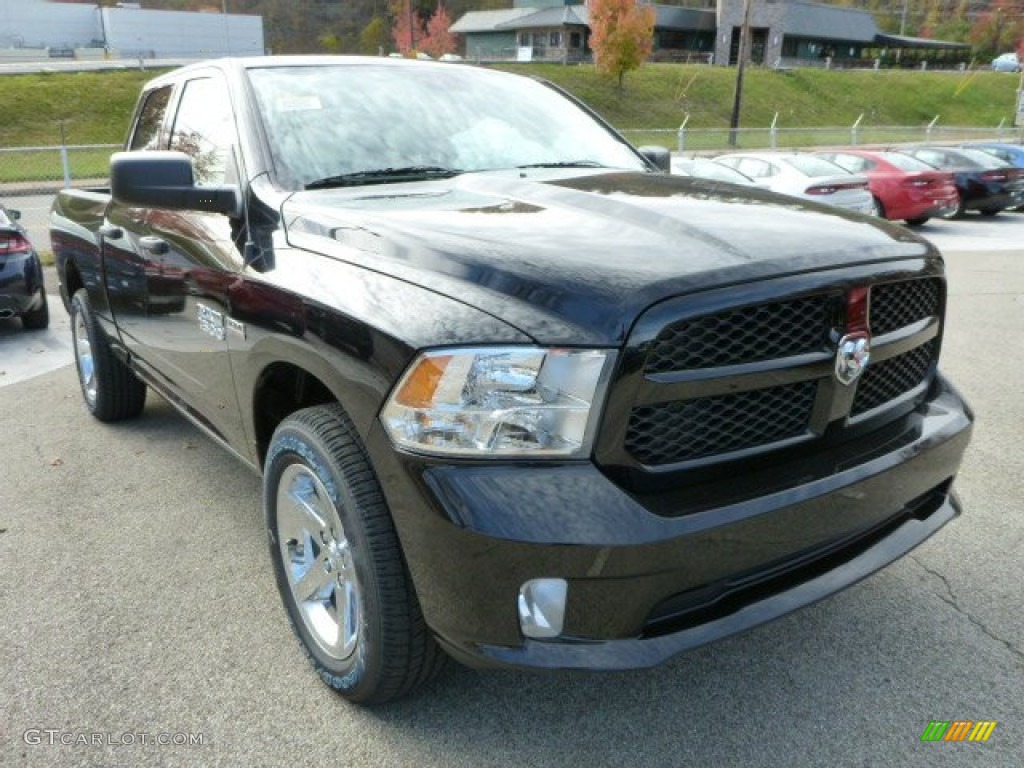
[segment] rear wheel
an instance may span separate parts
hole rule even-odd
[[[921,217],[917,217],[904,220],[906,224],[911,227],[916,227],[921,226],[929,221],[930,217],[926,216]]]
[[[37,309],[24,313],[21,317],[23,327],[27,330],[38,330],[47,329],[49,322],[49,314],[46,294],[45,289],[42,289],[41,294],[42,303]]]
[[[271,554],[277,585],[294,631],[321,680],[345,698],[360,704],[379,704],[403,696],[429,681],[443,668],[446,658],[425,625],[386,502],[355,430],[341,407],[335,404],[302,409],[284,420],[274,433],[265,462],[264,501]]]
[[[883,205],[877,196],[872,196],[872,212],[876,217],[881,218],[886,218],[884,206]]]
[[[966,206],[962,196],[958,196],[956,206],[952,212],[944,216],[944,218],[951,219],[958,219],[963,217],[966,213]]]
[[[86,289],[79,289],[73,296],[71,304],[71,323],[75,362],[86,407],[93,416],[105,423],[133,418],[141,412],[145,404],[146,386],[112,351],[108,338],[92,313]]]

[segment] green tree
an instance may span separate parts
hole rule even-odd
[[[376,54],[389,49],[391,42],[391,37],[386,19],[380,16],[376,16],[361,30],[359,38],[361,52],[368,54]]]
[[[655,10],[649,6],[638,7],[636,0],[591,0],[589,7],[590,26],[591,30],[590,45],[594,52],[594,62],[598,71],[607,76],[615,77],[621,91],[625,74],[640,67],[650,54],[653,46],[653,31],[655,19]]]
[[[331,33],[327,33],[318,37],[318,43],[323,49],[331,53],[338,53],[341,48],[341,41],[337,34]]]
[[[983,57],[998,55],[1003,52],[1014,50],[1024,35],[1024,25],[1017,10],[1016,3],[1011,0],[995,0],[986,12],[980,16],[970,30],[970,39],[979,55]]]

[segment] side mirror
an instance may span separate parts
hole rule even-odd
[[[653,165],[658,169],[666,173],[671,172],[671,155],[669,151],[663,147],[657,146],[643,146],[638,148],[639,153]]]
[[[186,153],[171,151],[116,152],[111,159],[111,191],[113,199],[120,204],[148,208],[161,208],[210,212],[238,216],[241,211],[240,194],[236,186],[197,187],[194,182],[192,162]]]
[[[12,221],[16,221],[20,219],[22,214],[20,210],[8,208],[6,210],[7,214]]]

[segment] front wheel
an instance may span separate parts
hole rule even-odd
[[[872,209],[872,214],[878,218],[885,219],[886,217],[884,206],[877,196],[873,196],[871,205]]]
[[[71,321],[75,363],[86,407],[92,415],[101,421],[112,422],[137,417],[144,407],[146,395],[146,386],[113,352],[108,338],[91,310],[87,292],[84,288],[78,290],[71,299]]]
[[[910,227],[918,227],[924,225],[931,217],[925,216],[913,218],[907,219],[906,218],[905,223]]]
[[[432,679],[442,668],[446,658],[425,625],[386,502],[354,428],[340,405],[310,407],[292,414],[279,425],[271,441],[264,468],[264,505],[276,582],[292,627],[320,678],[343,697],[358,704],[380,704],[404,695]]]
[[[1002,209],[998,207],[989,207],[980,209],[981,214],[986,217],[993,217],[999,214]]]

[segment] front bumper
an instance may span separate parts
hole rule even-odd
[[[426,621],[445,648],[459,660],[476,665],[560,668],[617,669],[651,666],[689,648],[748,629],[833,594],[890,563],[922,542],[960,512],[950,487],[971,434],[972,413],[956,392],[939,376],[929,399],[904,420],[900,435],[889,434],[854,463],[845,460],[829,472],[762,496],[675,517],[653,513],[665,503],[622,490],[591,464],[462,464],[431,462],[396,454],[378,426],[367,440],[390,505]],[[555,640],[529,640],[521,634],[516,606],[520,585],[534,578],[563,578],[569,583],[564,632]]]

